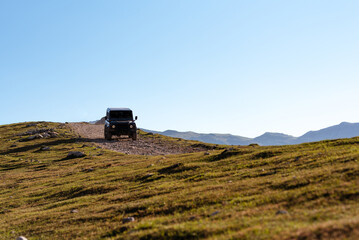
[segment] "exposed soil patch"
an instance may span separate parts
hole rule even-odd
[[[80,137],[95,143],[101,147],[112,150],[128,154],[139,155],[163,155],[174,154],[189,153],[208,150],[208,146],[197,144],[198,145],[190,144],[184,144],[183,141],[179,141],[177,144],[175,141],[171,142],[161,138],[155,138],[151,137],[153,135],[138,135],[137,141],[133,141],[132,139],[125,137],[118,138],[114,136],[112,140],[109,141],[104,139],[104,126],[85,123],[69,123],[69,125],[74,132],[80,135]]]

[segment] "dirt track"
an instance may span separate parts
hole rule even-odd
[[[204,151],[207,149],[202,148],[187,146],[176,144],[159,139],[150,138],[139,134],[136,142],[131,139],[126,137],[123,138],[113,137],[113,140],[109,141],[104,139],[104,126],[85,123],[68,123],[71,129],[82,137],[104,148],[128,154],[141,155],[164,155],[173,154],[188,153],[200,151]]]

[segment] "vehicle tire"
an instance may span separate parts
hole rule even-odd
[[[104,138],[107,140],[111,140],[112,136],[106,129],[105,127],[104,134]]]
[[[137,140],[137,133],[133,133],[131,136],[132,140],[135,141]]]

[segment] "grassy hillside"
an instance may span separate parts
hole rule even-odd
[[[30,239],[236,239],[359,239],[359,138],[286,146],[269,147],[247,146],[178,155],[156,156],[143,156],[127,155],[98,148],[84,139],[80,139],[63,124],[41,122],[32,124],[24,123],[0,126],[0,239],[13,239],[20,234]],[[33,140],[23,133],[36,129],[52,129],[49,136],[45,134]],[[87,155],[79,158],[67,158],[69,151],[81,151]]]

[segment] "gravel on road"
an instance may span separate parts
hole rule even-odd
[[[112,140],[104,140],[104,126],[102,125],[91,124],[83,122],[79,123],[69,123],[70,128],[82,138],[94,143],[103,148],[109,149],[127,154],[136,155],[161,155],[176,154],[189,153],[208,150],[207,148],[182,144],[177,144],[172,141],[165,141],[164,139],[158,138],[159,139],[148,137],[145,135],[140,134],[135,142],[131,138],[125,137],[116,137],[114,136]]]

